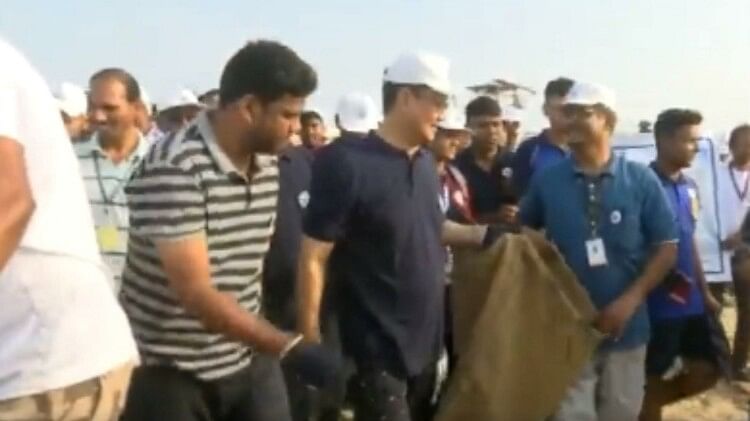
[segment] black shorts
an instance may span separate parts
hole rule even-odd
[[[671,367],[678,356],[688,360],[701,360],[711,362],[723,371],[728,359],[728,344],[723,329],[714,316],[710,316],[706,314],[652,322],[651,333],[646,362],[646,370],[648,375],[661,376]]]

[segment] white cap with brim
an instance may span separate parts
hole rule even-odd
[[[162,111],[174,108],[192,106],[202,108],[205,106],[198,99],[195,93],[187,89],[181,89],[175,97],[167,103]]]
[[[521,123],[524,119],[524,114],[522,110],[516,107],[510,106],[502,108],[502,120],[507,122],[516,123]]]
[[[146,89],[141,86],[140,88],[140,92],[141,102],[146,110],[147,115],[151,117],[152,111],[152,104],[150,96],[146,90]]]
[[[368,133],[369,131],[377,129],[380,116],[374,101],[371,97],[365,94],[357,92],[345,94],[339,101],[336,110],[336,115],[338,118],[338,123],[341,128],[346,131],[358,133]]]
[[[605,86],[596,83],[580,82],[576,82],[572,87],[565,99],[565,104],[587,106],[602,105],[614,112],[616,103],[616,97],[613,91]]]
[[[88,107],[88,99],[84,89],[74,84],[67,82],[61,84],[59,93],[56,97],[60,110],[70,117],[77,117],[86,115]]]
[[[442,130],[453,131],[460,131],[468,133],[472,132],[466,127],[464,114],[457,110],[453,109],[449,109],[438,124],[438,128]]]
[[[435,54],[424,52],[404,53],[396,59],[396,61],[386,68],[383,78],[384,82],[390,82],[395,84],[416,85],[425,85],[434,90],[442,94],[447,95],[451,95],[451,85],[449,76],[450,64],[448,59]]]

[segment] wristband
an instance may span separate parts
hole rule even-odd
[[[298,334],[298,335],[288,342],[287,344],[282,350],[279,355],[279,359],[282,360],[288,355],[288,353],[302,341],[304,337],[302,334]]]

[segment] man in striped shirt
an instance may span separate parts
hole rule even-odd
[[[76,150],[95,224],[98,242],[103,259],[112,273],[116,290],[120,286],[122,272],[124,268],[128,231],[128,211],[124,189],[133,171],[140,163],[148,149],[148,144],[143,138],[138,126],[138,120],[143,108],[139,84],[134,77],[122,69],[111,68],[102,70],[93,75],[90,80],[89,114],[96,133],[87,140],[76,144]]]
[[[299,370],[301,377],[322,384],[336,366],[322,346],[301,342],[301,336],[280,331],[258,316],[261,299],[261,275],[276,215],[278,172],[275,153],[297,129],[304,100],[317,86],[316,72],[290,49],[275,42],[259,41],[246,44],[227,64],[220,80],[220,107],[200,114],[186,129],[163,139],[150,150],[127,188],[131,226],[122,296],[144,363],[135,371],[124,416],[124,420],[241,420],[282,421],[290,419],[287,397],[278,359]]]

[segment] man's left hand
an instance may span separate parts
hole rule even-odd
[[[618,340],[622,335],[627,325],[635,312],[642,302],[641,298],[632,292],[627,292],[611,303],[600,312],[594,323],[594,327],[602,333],[613,339]]]

